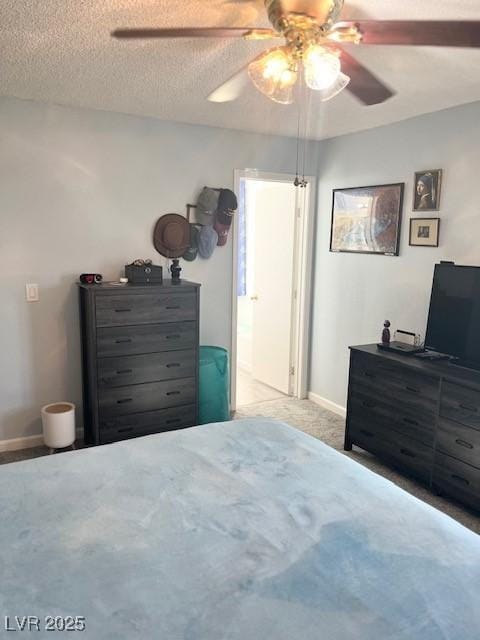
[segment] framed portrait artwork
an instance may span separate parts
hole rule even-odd
[[[431,170],[416,172],[414,179],[414,188],[413,211],[438,211],[440,207],[441,184],[442,178],[442,169]]]
[[[331,225],[330,252],[345,252],[362,253],[397,256],[399,252],[399,245],[404,187],[404,183],[342,189],[333,190],[332,218]]]
[[[411,218],[410,223],[409,245],[412,246],[439,247],[439,238],[440,218]]]

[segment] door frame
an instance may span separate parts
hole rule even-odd
[[[309,186],[309,199],[308,206],[304,208],[299,196],[303,190],[299,187],[297,196],[294,253],[294,281],[292,303],[291,364],[293,371],[291,382],[292,397],[306,399],[308,392],[308,379],[310,335],[314,233],[314,215],[316,200],[316,177],[306,176]],[[236,411],[237,345],[237,329],[238,317],[237,300],[238,216],[233,216],[232,235],[232,325],[230,399],[231,411]],[[283,182],[294,181],[296,175],[265,172],[250,169],[238,170],[234,171],[235,193],[240,193],[240,181],[246,178],[260,181]]]

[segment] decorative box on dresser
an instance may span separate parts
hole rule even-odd
[[[416,478],[437,492],[452,497],[474,509],[480,510],[480,372],[462,368],[443,361],[431,362],[378,349],[376,345],[350,347],[350,362],[346,428],[344,449],[349,450],[356,445],[378,456],[402,471]]]
[[[182,280],[177,284],[167,280],[162,285],[114,284],[79,285],[82,347],[83,393],[85,439],[88,444],[104,444],[127,438],[197,425],[198,409],[199,310],[199,284]]]

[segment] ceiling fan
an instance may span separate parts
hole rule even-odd
[[[341,45],[351,43],[358,45],[398,45],[464,47],[480,47],[480,21],[377,21],[367,20],[339,21],[344,0],[264,0],[269,20],[273,28],[227,27],[181,28],[121,28],[112,32],[113,37],[122,39],[181,38],[208,37],[222,38],[241,37],[248,40],[283,38],[286,43],[263,52],[209,95],[208,99],[214,102],[227,102],[238,97],[248,76],[259,91],[275,102],[290,104],[294,101],[295,87],[301,84],[317,92],[322,101],[329,100],[346,88],[363,104],[372,105],[384,102],[395,93],[344,49]]]

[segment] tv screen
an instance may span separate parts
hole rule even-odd
[[[440,264],[435,267],[425,343],[425,348],[454,356],[476,368],[480,366],[480,267],[458,266],[447,264]]]

